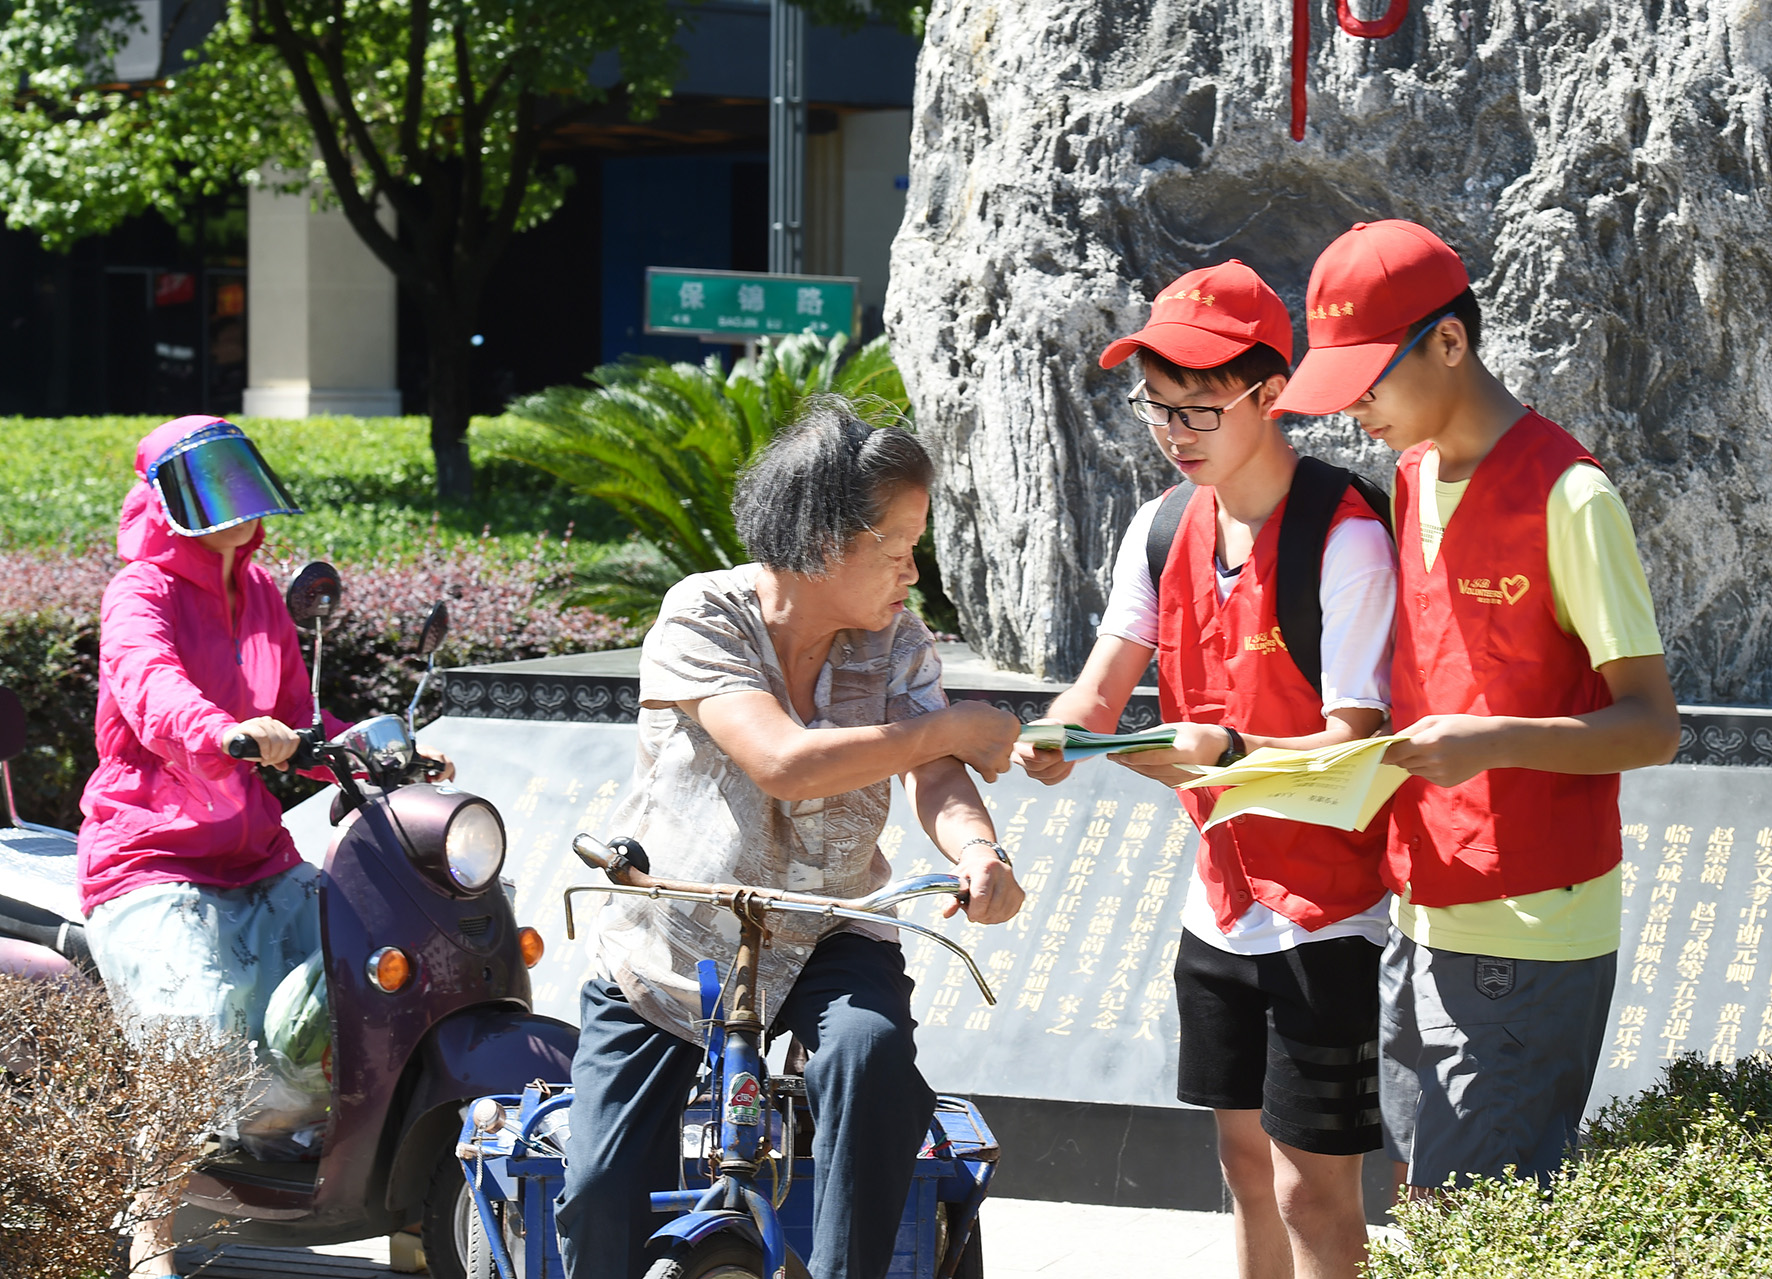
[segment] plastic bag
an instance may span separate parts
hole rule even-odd
[[[267,1161],[317,1159],[330,1107],[332,1084],[332,1037],[323,952],[317,950],[278,984],[267,1005],[264,1043],[259,1047],[268,1068],[263,1091],[238,1126],[239,1143],[252,1157]]]

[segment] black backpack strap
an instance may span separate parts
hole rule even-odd
[[[1151,524],[1146,543],[1146,552],[1152,586],[1157,599],[1159,616],[1161,612],[1161,580],[1188,500],[1193,490],[1191,485],[1177,484],[1164,494]]]
[[[1383,524],[1387,532],[1394,541],[1395,537],[1392,516],[1392,501],[1390,495],[1376,484],[1353,472],[1348,472],[1349,482],[1360,494],[1374,514]]]
[[[1320,692],[1322,615],[1320,596],[1322,558],[1333,517],[1350,482],[1355,479],[1351,472],[1312,457],[1299,457],[1279,529],[1275,583],[1277,618],[1283,642],[1298,671]]]

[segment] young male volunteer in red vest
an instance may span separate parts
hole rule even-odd
[[[1052,702],[1050,718],[1110,732],[1156,651],[1164,721],[1179,724],[1174,749],[1116,757],[1117,762],[1172,787],[1176,762],[1225,763],[1260,745],[1307,748],[1369,736],[1385,718],[1396,575],[1388,531],[1352,487],[1333,511],[1321,559],[1321,690],[1303,675],[1280,638],[1275,602],[1276,547],[1299,460],[1267,410],[1286,384],[1293,334],[1285,305],[1252,269],[1235,260],[1184,275],[1160,293],[1146,328],[1107,347],[1104,368],[1137,354],[1144,377],[1131,394],[1132,409],[1170,463],[1193,484],[1158,583],[1152,583],[1148,542],[1162,498],[1139,509],[1122,541],[1100,635],[1079,682]],[[1354,1276],[1366,1241],[1360,1179],[1361,1153],[1381,1146],[1377,1098],[1377,967],[1389,917],[1379,876],[1383,822],[1362,836],[1251,815],[1212,829],[1202,840],[1186,899],[1176,975],[1181,1021],[1178,1097],[1216,1111],[1221,1163],[1234,1198],[1240,1274],[1245,1278]],[[1054,783],[1071,771],[1056,752],[1017,748],[1029,775]],[[1180,792],[1196,822],[1205,822],[1216,792]]]
[[[1621,928],[1619,771],[1668,761],[1678,745],[1678,717],[1631,525],[1617,491],[1578,440],[1517,401],[1476,356],[1481,318],[1461,259],[1431,232],[1408,221],[1359,223],[1318,258],[1306,293],[1311,350],[1271,412],[1348,413],[1372,436],[1401,452],[1393,500],[1400,563],[1398,623],[1392,678],[1394,724],[1409,737],[1386,756],[1415,774],[1395,796],[1384,880],[1397,896],[1382,975],[1382,1087],[1387,1143],[1414,1188],[1477,1175],[1548,1176],[1576,1137],[1605,1034]]]

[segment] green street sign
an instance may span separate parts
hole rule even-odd
[[[827,337],[839,333],[855,336],[859,330],[859,280],[851,277],[830,277],[648,267],[647,274],[645,332],[750,341],[764,336],[809,333]]]

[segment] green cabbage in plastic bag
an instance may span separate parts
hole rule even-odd
[[[271,995],[266,1008],[263,1048],[268,1068],[258,1096],[237,1125],[238,1144],[253,1157],[265,1161],[309,1160],[318,1157],[330,1107],[331,1039],[328,992],[322,952],[316,951],[286,976]]]
[[[323,1055],[331,1042],[328,993],[322,952],[315,951],[277,986],[268,1003],[265,1020],[266,1043],[275,1060],[279,1057],[302,1074],[321,1068]]]

